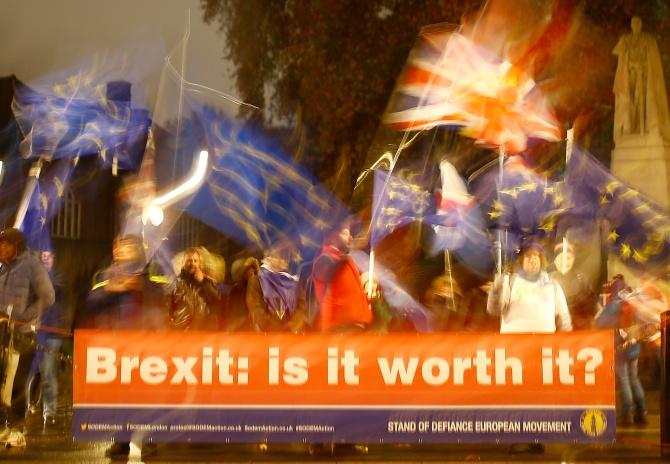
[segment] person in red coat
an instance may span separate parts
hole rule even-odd
[[[312,276],[316,297],[320,307],[320,311],[315,322],[316,328],[323,331],[354,331],[367,329],[373,320],[373,313],[361,280],[360,272],[348,254],[353,241],[349,222],[331,232],[326,238],[321,253],[314,262]]]

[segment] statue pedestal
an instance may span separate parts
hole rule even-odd
[[[621,136],[617,141],[611,157],[611,173],[632,187],[654,200],[661,206],[667,210],[670,206],[670,143],[657,134],[641,135],[630,134]],[[634,287],[639,283],[639,272],[631,272],[616,256],[610,256],[608,260],[608,274],[609,278],[619,273],[624,275],[628,284]]]
[[[657,135],[625,135],[618,140],[611,156],[611,172],[632,187],[654,200],[661,206],[667,209],[670,205],[670,143]]]

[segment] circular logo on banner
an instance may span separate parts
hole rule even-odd
[[[603,434],[607,427],[607,419],[603,411],[599,410],[591,409],[583,412],[580,418],[580,426],[582,430],[587,436],[596,437]]]

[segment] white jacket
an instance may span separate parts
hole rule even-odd
[[[501,277],[497,277],[491,289],[487,303],[487,313],[501,316],[501,333],[554,333],[558,329],[562,331],[572,331],[571,319],[563,290],[557,282],[549,277],[543,270],[536,281],[525,280],[520,274],[506,274]]]

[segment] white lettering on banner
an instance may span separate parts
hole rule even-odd
[[[386,385],[396,384],[398,376],[400,376],[400,380],[403,385],[410,385],[413,383],[414,377],[419,361],[419,359],[415,357],[409,358],[407,366],[402,358],[394,357],[390,367],[388,358],[378,358],[378,364]]]
[[[147,357],[141,364],[140,369],[140,378],[149,384],[158,384],[164,382],[166,378],[168,370],[167,363],[161,358],[156,356]]]
[[[105,384],[117,382],[123,385],[130,385],[136,380],[153,385],[167,382],[173,385],[210,385],[218,380],[220,385],[249,385],[249,357],[236,356],[227,349],[215,349],[210,346],[202,346],[201,355],[163,357],[153,354],[140,355],[135,353],[119,356],[113,347],[89,346],[86,350],[86,384]],[[520,358],[508,355],[506,348],[495,348],[491,350],[479,349],[465,357],[416,356],[376,357],[377,367],[384,385],[411,385],[419,381],[431,386],[454,385],[464,385],[468,382],[484,386],[499,385],[523,385],[524,367]],[[584,365],[584,385],[594,385],[596,381],[596,371],[603,363],[603,353],[595,347],[586,347],[579,350],[576,357],[567,349],[559,349],[543,346],[540,353],[542,385],[551,385],[557,382],[563,385],[573,385],[580,380],[575,378],[575,369]],[[308,383],[310,371],[308,357],[283,355],[279,346],[270,346],[267,355],[267,385],[280,385],[300,386]],[[359,385],[361,360],[354,349],[327,347],[327,385]],[[367,365],[362,372],[367,372]]]
[[[475,433],[519,433],[521,430],[521,421],[509,421],[499,420],[497,421],[475,421]]]
[[[523,423],[523,432],[544,433],[568,433],[571,431],[571,427],[572,423],[569,421],[528,421]]]
[[[134,375],[138,375],[141,381],[148,384],[159,384],[165,382],[168,378],[168,372],[175,371],[169,381],[170,384],[211,384],[214,377],[215,364],[218,371],[218,379],[221,384],[248,384],[248,376],[249,362],[247,357],[231,357],[229,350],[220,350],[213,360],[213,347],[202,347],[202,358],[193,356],[189,357],[170,357],[171,365],[162,357],[153,355],[142,358],[138,356],[122,356],[118,359],[115,349],[104,347],[88,347],[86,357],[86,383],[95,384],[113,383],[118,377],[121,384],[131,384]],[[301,365],[300,358],[287,358],[285,365],[286,372],[285,377],[285,382],[296,384],[306,381],[306,365]],[[196,375],[195,366],[201,360],[200,379]]]
[[[87,350],[86,383],[110,383],[116,378],[117,370],[115,366],[116,357],[116,353],[112,348],[96,347],[87,348]]]
[[[188,384],[197,384],[198,380],[193,373],[192,370],[198,360],[198,357],[189,357],[185,359],[181,357],[171,357],[172,360],[177,371],[170,381],[171,384],[178,384],[185,381]]]
[[[342,366],[344,377],[344,383],[348,385],[359,385],[359,376],[357,371],[360,361],[353,350],[348,349],[344,351],[344,355],[339,358],[339,352],[337,347],[328,347],[327,352],[328,358],[327,363],[328,375],[328,385],[337,385],[339,382],[339,366]]]
[[[284,372],[282,376],[283,381],[290,385],[301,385],[307,382],[308,378],[307,364],[307,360],[301,357],[289,357],[283,361],[283,368]],[[280,351],[278,347],[270,347],[268,351],[268,383],[271,385],[279,385],[280,363]]]
[[[411,433],[416,432],[416,421],[389,421],[387,424],[387,428],[388,432],[393,433]]]
[[[523,378],[523,371],[521,361],[515,357],[507,357],[505,349],[496,349],[493,361],[487,354],[485,350],[476,350],[476,357],[454,357],[452,361],[454,373],[453,381],[454,385],[464,385],[464,373],[475,365],[477,382],[481,385],[491,385],[492,377],[489,368],[494,364],[494,376],[496,385],[507,385],[507,371],[511,372],[511,383],[515,385],[522,384]],[[436,357],[431,357],[422,361],[417,357],[411,357],[407,359],[400,357],[393,357],[389,363],[389,358],[379,357],[377,361],[385,385],[393,385],[399,382],[404,385],[412,385],[420,362],[421,362],[421,377],[427,385],[442,385],[448,382],[450,374],[450,365],[447,359]]]
[[[560,384],[571,385],[575,385],[575,378],[573,372],[575,361],[569,350],[559,348],[557,356],[554,356],[553,349],[548,347],[543,347],[541,351],[542,355],[542,372],[543,384],[550,385],[554,383],[554,363],[558,370]],[[595,369],[602,364],[603,358],[603,354],[599,349],[592,347],[586,347],[579,350],[576,357],[576,361],[584,361],[584,385],[595,385]]]
[[[473,421],[431,421],[431,431],[434,433],[446,432],[449,433],[460,433],[473,432]]]

